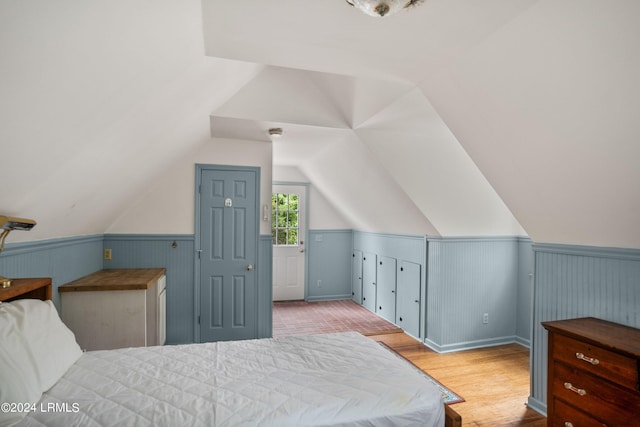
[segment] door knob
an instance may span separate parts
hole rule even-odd
[[[247,271],[251,271],[253,270],[253,266],[254,265],[251,264],[247,265],[246,269]]]

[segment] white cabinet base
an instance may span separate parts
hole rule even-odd
[[[164,345],[166,333],[166,278],[164,274],[144,289],[108,290],[88,290],[74,291],[69,289],[60,293],[61,301],[61,317],[63,321],[75,335],[78,343],[82,349],[87,351],[131,347]],[[77,284],[75,289],[83,289]]]

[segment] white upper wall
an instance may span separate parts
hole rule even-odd
[[[559,2],[542,1],[485,40],[451,67],[421,84],[425,92],[452,131],[535,241],[633,248],[640,248],[640,228],[637,221],[640,208],[640,122],[637,117],[640,110],[640,25],[640,2],[629,0],[615,1],[576,0]]]
[[[312,184],[308,177],[301,172],[299,168],[292,166],[273,165],[272,178],[274,183],[286,183],[303,184],[308,186],[308,203],[311,214],[306,227],[313,230],[330,229],[350,229],[352,225],[348,223],[336,208],[334,203],[329,199]]]
[[[139,196],[106,231],[107,233],[122,234],[134,233],[149,234],[164,233],[193,234],[195,230],[195,164],[249,166],[260,168],[260,206],[271,206],[272,168],[271,143],[220,139],[208,139],[196,149],[184,154],[175,160],[162,177],[156,180],[143,192]],[[271,235],[270,222],[260,221],[260,234]]]

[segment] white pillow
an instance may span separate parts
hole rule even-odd
[[[0,403],[37,403],[43,393],[53,386],[59,379],[82,354],[73,334],[62,322],[52,302],[28,299],[0,304]],[[0,426],[9,425],[20,420],[25,413],[0,412]]]

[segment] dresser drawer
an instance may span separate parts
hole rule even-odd
[[[608,425],[593,418],[585,413],[566,404],[560,400],[554,399],[553,403],[555,411],[551,418],[548,421],[548,427],[608,427]]]
[[[626,357],[620,354],[609,351],[600,347],[591,345],[562,335],[556,335],[554,338],[554,352],[553,356],[554,360],[561,361],[611,381],[624,387],[634,390],[638,390],[638,363],[636,359]]]
[[[550,398],[562,400],[590,415],[594,418],[605,421],[607,426],[628,426],[630,420],[635,419],[640,412],[640,399],[638,393],[615,385],[574,367],[566,365],[561,362],[554,362],[554,375]]]

